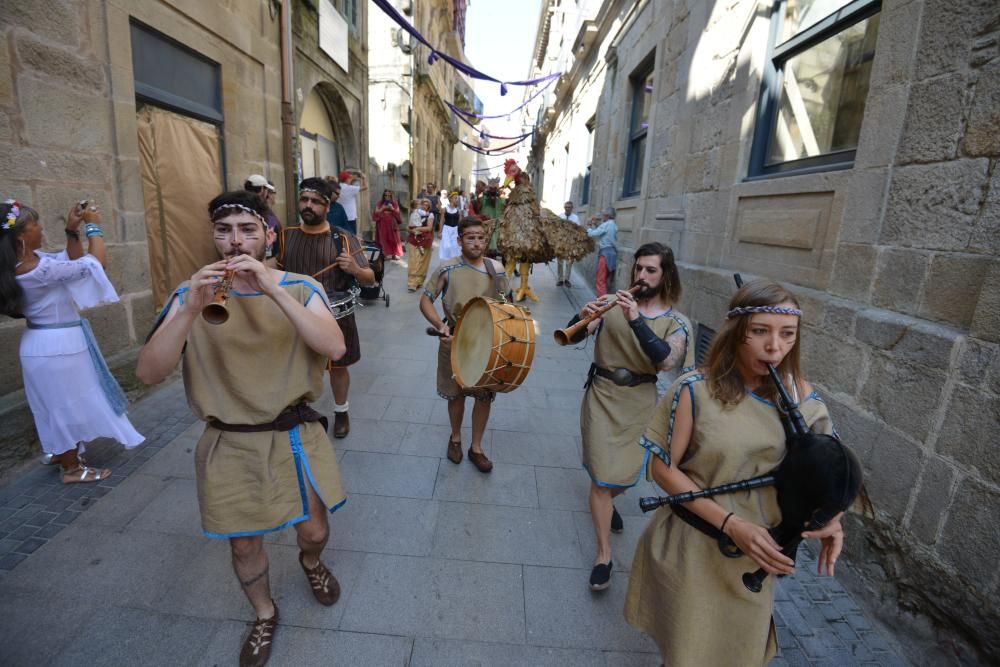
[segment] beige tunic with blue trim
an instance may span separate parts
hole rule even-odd
[[[776,652],[772,615],[775,577],[766,578],[762,592],[750,593],[741,582],[742,575],[759,567],[749,557],[727,558],[720,552],[717,542],[680,520],[668,507],[658,508],[639,541],[632,566],[624,611],[627,622],[651,636],[659,647],[664,663],[676,667],[711,665],[719,667],[766,664]],[[672,427],[681,392],[689,392],[694,412],[693,435],[679,467],[701,488],[742,480],[771,472],[785,456],[785,434],[775,405],[751,393],[735,406],[725,408],[710,396],[707,380],[696,371],[678,378],[659,404],[638,449],[648,450],[669,464]],[[772,527],[781,522],[774,487],[715,496],[713,500],[742,519]],[[832,425],[825,405],[814,391],[799,406],[807,423],[816,433],[833,433]]]
[[[209,325],[199,316],[192,327],[183,356],[182,371],[189,404],[199,419],[234,424],[260,424],[272,421],[287,407],[303,401],[312,403],[322,395],[327,359],[310,348],[275,302],[265,295],[231,292],[227,305],[230,320],[220,325]],[[195,460],[199,503],[204,532],[211,537],[254,535],[273,531],[307,519],[306,485],[313,486],[324,505],[332,512],[346,501],[333,446],[320,422],[309,422],[287,431],[243,433],[217,430],[208,424],[196,447]],[[287,272],[280,285],[304,306],[313,298],[326,299],[321,286],[312,278]],[[185,284],[177,292],[183,299],[187,289]]]
[[[427,280],[424,292],[434,302],[440,295],[447,325],[454,331],[457,318],[466,304],[472,299],[478,297],[486,297],[497,299],[501,293],[505,294],[509,289],[508,280],[502,269],[497,269],[498,281],[493,279],[485,269],[480,270],[467,264],[462,256],[442,262],[432,273]],[[451,400],[464,396],[471,396],[481,401],[492,401],[495,396],[495,392],[483,389],[472,390],[462,389],[455,380],[451,365],[451,342],[439,340],[437,371],[437,390],[440,397]],[[443,290],[439,291],[442,274],[447,275],[447,281]],[[497,290],[497,282],[500,282],[500,291]],[[482,334],[493,336],[491,331]]]
[[[618,386],[609,379],[595,376],[583,399],[580,416],[583,447],[583,465],[597,485],[612,488],[625,488],[636,484],[642,472],[646,451],[636,445],[655,408],[657,397],[655,383],[647,383],[632,387]],[[615,306],[604,317],[596,336],[594,363],[606,369],[625,368],[637,374],[656,374],[659,370],[642,350],[621,309]],[[671,309],[654,318],[645,318],[646,325],[657,335],[667,341],[670,347],[669,362],[675,367],[686,368],[693,363],[693,346],[690,342],[691,327],[686,317]]]

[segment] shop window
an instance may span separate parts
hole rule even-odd
[[[652,106],[653,88],[653,68],[654,60],[651,55],[630,78],[632,90],[632,105],[630,117],[629,138],[625,169],[623,196],[627,197],[639,195],[642,187],[650,110]]]
[[[853,164],[861,129],[878,32],[880,2],[876,0],[779,0],[773,5],[770,54],[765,67],[750,165],[750,176],[766,176],[790,172],[844,168]]]

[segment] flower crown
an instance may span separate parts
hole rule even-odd
[[[2,223],[0,223],[0,229],[6,231],[13,228],[21,211],[21,205],[15,199],[6,199],[3,203],[11,206],[10,207]]]
[[[802,316],[802,311],[797,308],[778,306],[772,306],[763,305],[759,306],[745,306],[733,308],[727,312],[726,319],[730,319],[741,315],[758,313],[777,314],[784,314],[798,316]]]

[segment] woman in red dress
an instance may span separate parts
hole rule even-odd
[[[397,225],[401,224],[401,216],[398,204],[394,199],[392,191],[387,189],[383,191],[382,197],[374,209],[373,217],[376,224],[376,242],[387,259],[397,259],[403,256],[403,247],[398,232]]]

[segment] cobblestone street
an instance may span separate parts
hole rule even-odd
[[[479,474],[467,460],[456,466],[444,459],[448,434],[446,404],[435,392],[436,340],[424,335],[416,294],[405,293],[405,265],[389,263],[385,280],[392,307],[376,301],[358,312],[364,359],[351,370],[351,435],[335,443],[349,502],[332,516],[326,560],[344,588],[340,601],[330,609],[315,604],[298,564],[292,529],[268,537],[272,589],[282,615],[270,665],[660,665],[654,644],[623,621],[622,608],[633,548],[645,525],[637,498],[657,492],[646,482],[617,501],[626,529],[612,538],[615,567],[611,589],[595,595],[586,587],[595,545],[587,505],[588,475],[581,469],[578,412],[591,349],[557,348],[551,336],[591,294],[579,278],[571,291],[555,287],[554,266],[536,265],[531,281],[542,302],[530,306],[538,325],[535,360],[525,385],[496,399],[483,447],[496,464],[491,476]],[[148,443],[129,453],[97,443],[89,452],[91,462],[114,468],[113,477],[96,485],[61,485],[55,470],[39,467],[0,490],[0,661],[5,665],[233,665],[252,613],[232,573],[227,543],[200,534],[192,452],[202,429],[188,408],[178,379],[134,406],[130,414]],[[817,577],[813,556],[802,549],[798,574],[780,582],[775,615],[781,652],[774,665],[905,665],[892,638],[881,634],[837,580]],[[317,409],[333,413],[329,389]]]

